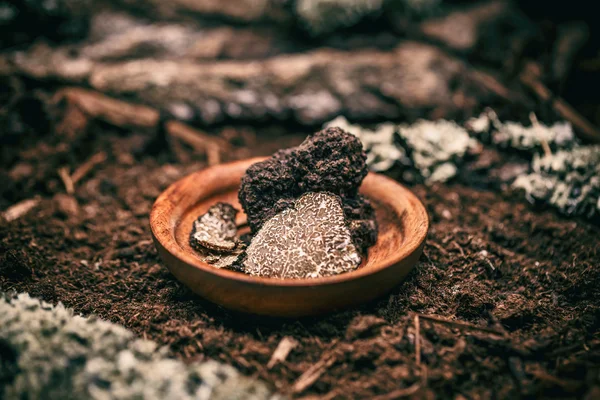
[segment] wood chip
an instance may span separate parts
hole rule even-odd
[[[479,326],[465,322],[459,321],[447,320],[436,316],[430,315],[417,314],[420,319],[428,320],[434,322],[443,324],[461,329],[468,329],[486,332],[495,334],[503,337],[506,333],[499,330],[487,327]]]
[[[73,194],[75,190],[74,189],[74,184],[72,180],[71,176],[67,167],[62,167],[57,170],[58,174],[65,187],[66,192],[69,194]]]
[[[269,369],[273,368],[276,364],[284,361],[292,350],[300,343],[291,337],[285,336],[279,343],[277,347],[273,353],[270,360],[267,365],[268,370]]]
[[[95,166],[103,162],[108,158],[105,152],[99,152],[92,156],[85,162],[75,170],[71,177],[73,184],[77,184],[81,179],[91,171],[92,171]]]
[[[75,107],[90,118],[101,120],[115,126],[127,128],[133,127],[146,128],[157,128],[160,120],[160,113],[156,109],[143,105],[134,104],[112,98],[91,90],[76,88],[67,88],[58,92],[54,98],[55,103],[65,99],[71,107]],[[222,138],[207,134],[179,121],[168,121],[165,125],[168,134],[186,143],[197,151],[207,153],[210,162],[217,165],[220,161],[220,155],[231,149],[230,143]]]
[[[302,392],[314,384],[327,369],[335,363],[336,357],[335,353],[332,350],[336,347],[332,347],[329,351],[325,352],[319,361],[304,372],[292,386],[292,392],[297,394]],[[331,346],[334,346],[338,341],[334,341]]]
[[[17,203],[10,207],[2,213],[3,218],[8,222],[13,221],[25,215],[39,204],[41,200],[39,197],[36,197],[31,199],[27,199]]]

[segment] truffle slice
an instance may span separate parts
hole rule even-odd
[[[213,251],[206,249],[197,249],[197,252],[202,259],[202,260],[216,268],[230,269],[240,272],[239,266],[237,262],[240,257],[243,253],[247,245],[240,243],[236,248],[231,251],[225,252],[219,252]]]
[[[190,245],[197,250],[202,250],[207,249],[217,251],[232,251],[237,246],[237,227],[235,221],[235,217],[238,211],[232,206],[226,203],[217,203],[195,221],[193,227],[190,237]]]
[[[372,220],[371,229],[357,231],[355,236],[360,238],[359,252],[366,254],[367,248],[375,243],[373,239],[377,236],[377,228],[374,211],[368,200],[358,194],[358,190],[364,178],[367,174],[366,155],[359,139],[342,129],[331,127],[311,135],[299,146],[277,152],[270,159],[251,165],[242,179],[239,195],[239,200],[247,215],[251,231],[255,234],[267,220],[289,207],[303,194],[309,192],[328,192],[338,196],[341,200],[347,220]]]
[[[311,192],[303,195],[288,208],[266,221],[248,246],[243,264],[244,271],[251,275],[288,279],[313,278],[335,275],[356,269],[361,264],[361,258],[352,240],[352,236],[339,198],[333,194],[325,192],[315,193]]]

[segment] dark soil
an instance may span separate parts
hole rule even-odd
[[[84,315],[94,314],[123,325],[143,337],[168,345],[174,355],[186,360],[216,359],[232,364],[246,374],[259,377],[283,392],[291,392],[297,379],[319,360],[329,361],[314,384],[294,396],[391,399],[407,396],[463,399],[535,397],[599,398],[600,356],[600,228],[580,220],[565,219],[552,211],[535,211],[520,196],[473,189],[463,184],[413,187],[429,211],[432,224],[425,251],[417,268],[391,294],[364,306],[318,318],[295,320],[274,320],[232,313],[199,298],[174,279],[159,259],[150,238],[148,214],[157,195],[177,179],[206,165],[201,158],[179,164],[163,149],[151,154],[134,150],[148,138],[142,134],[126,134],[98,124],[79,142],[50,136],[30,138],[13,149],[19,160],[2,172],[10,186],[4,188],[3,206],[41,194],[41,203],[28,214],[0,228],[0,290],[25,292],[53,303],[61,302]],[[255,138],[250,127],[243,136],[247,140],[229,158],[271,153],[277,149],[299,143],[304,135],[275,136],[264,132]],[[55,170],[62,165],[73,169],[101,149],[109,156],[78,183],[73,197],[66,195]],[[285,360],[269,370],[266,366],[278,343],[288,335],[300,343]],[[462,324],[446,324],[426,317],[447,319]],[[420,354],[415,353],[415,338],[419,337]],[[223,129],[222,136],[232,135],[231,130]]]

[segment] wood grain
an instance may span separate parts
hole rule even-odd
[[[201,261],[189,244],[188,239],[193,221],[217,201],[226,201],[241,209],[237,197],[240,179],[251,164],[262,159],[258,158],[221,165],[196,172],[175,183],[159,196],[154,205],[150,217],[153,238],[160,256],[174,276],[196,293],[213,302],[234,310],[263,315],[293,317],[321,314],[334,310],[359,304],[377,297],[387,292],[402,281],[418,260],[422,252],[429,224],[427,213],[421,202],[407,189],[393,180],[370,172],[361,186],[361,192],[373,201],[380,230],[377,243],[370,249],[368,259],[355,271],[330,277],[312,279],[286,280],[257,277],[231,271],[217,269]]]

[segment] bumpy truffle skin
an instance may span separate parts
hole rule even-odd
[[[256,233],[266,221],[292,205],[294,201],[304,193],[325,191],[338,195],[342,200],[346,218],[351,222],[355,220],[372,220],[371,230],[365,230],[363,225],[359,231],[352,231],[353,239],[364,255],[368,247],[374,244],[377,233],[374,211],[369,201],[357,193],[362,181],[367,174],[366,155],[359,139],[339,128],[331,127],[318,132],[308,138],[299,146],[277,152],[270,159],[251,165],[242,179],[239,194],[239,200],[247,215],[252,233]]]

